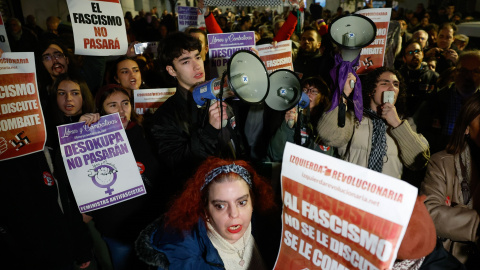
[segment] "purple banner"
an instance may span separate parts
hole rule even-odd
[[[118,203],[138,196],[146,193],[144,186],[139,186],[132,188],[110,196],[82,205],[79,205],[79,209],[82,213],[91,211]]]
[[[235,52],[242,50],[249,50],[255,46],[255,35],[253,31],[249,31],[245,32],[241,32],[218,34],[208,34],[209,55],[209,59],[211,68],[210,70],[210,74],[212,78],[221,76],[226,69],[227,69],[228,59],[230,59]]]
[[[179,31],[183,31],[188,27],[190,26],[199,27],[199,15],[203,18],[203,12],[199,13],[199,9],[195,7],[190,7],[178,6],[177,12],[178,14],[178,21]]]
[[[209,49],[217,49],[227,47],[249,46],[250,47],[255,45],[255,36],[253,31],[246,32],[225,33],[221,34],[208,34],[208,41]]]
[[[198,14],[197,10],[199,9],[195,7],[178,6],[178,10],[177,12],[179,16],[181,15],[185,15],[189,14],[192,15],[196,15]]]
[[[76,141],[82,140],[98,136],[98,134],[103,134],[119,130],[123,130],[123,126],[118,113],[110,114],[111,115],[102,116],[99,121],[95,123],[90,126],[85,125],[85,122],[81,122],[77,123],[60,126],[57,127],[60,143],[62,145]]]

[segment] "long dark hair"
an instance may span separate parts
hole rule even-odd
[[[53,105],[51,109],[52,109],[52,115],[55,125],[65,124],[65,115],[58,106],[57,99],[58,88],[61,82],[66,81],[70,81],[74,82],[78,84],[80,88],[82,99],[82,110],[81,114],[90,113],[95,112],[95,106],[92,95],[87,84],[84,79],[79,76],[72,74],[65,73],[58,76],[54,82],[51,91],[51,101]]]
[[[125,94],[129,99],[130,100],[131,112],[130,120],[135,123],[142,126],[143,118],[137,114],[136,113],[134,109],[133,99],[132,98],[126,89],[119,85],[115,84],[108,84],[99,89],[97,93],[95,101],[97,108],[98,111],[102,116],[107,114],[103,107],[103,104],[106,99],[111,95],[116,92],[119,92]]]
[[[400,83],[398,96],[395,105],[395,107],[400,118],[406,115],[406,86],[403,78],[400,73],[396,70],[388,67],[380,67],[371,71],[366,75],[362,79],[362,89],[363,103],[364,109],[367,109],[374,94],[376,89],[379,78],[383,73],[388,72],[395,74]]]
[[[109,83],[116,84],[120,84],[115,80],[118,79],[117,73],[118,65],[121,62],[126,60],[130,60],[136,62],[139,67],[140,73],[142,77],[142,81],[143,79],[143,75],[141,72],[140,65],[138,65],[138,63],[134,58],[126,56],[121,56],[112,63],[109,70],[108,81]]]
[[[45,68],[43,64],[43,60],[42,55],[47,50],[50,45],[57,45],[62,51],[65,56],[68,60],[68,73],[73,74],[78,74],[78,70],[75,59],[67,47],[62,41],[49,39],[50,40],[45,40],[41,42],[37,48],[35,53],[37,77],[39,84],[40,88],[43,88],[53,83],[51,76]]]
[[[457,154],[462,152],[465,148],[467,144],[465,133],[466,130],[469,125],[476,117],[480,115],[480,92],[477,92],[470,97],[462,107],[459,115],[457,119],[449,142],[446,147],[447,153],[452,154]]]

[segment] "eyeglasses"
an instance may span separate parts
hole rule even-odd
[[[422,51],[418,49],[415,50],[411,51],[407,51],[408,56],[409,55],[418,54]]]
[[[51,61],[54,59],[60,59],[65,57],[65,55],[61,52],[57,51],[52,54],[46,54],[42,55],[42,59],[44,62]]]
[[[304,88],[303,91],[305,93],[308,95],[309,94],[311,94],[315,96],[319,94],[319,91],[316,89],[312,87],[313,88]]]

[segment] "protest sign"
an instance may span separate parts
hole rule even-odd
[[[283,225],[281,245],[275,268],[276,269],[384,269],[392,267],[405,232],[417,197],[417,189],[403,181],[326,155],[291,143],[287,143],[283,158],[282,171]]]
[[[126,134],[118,113],[100,117],[99,121],[88,126],[84,122],[74,123],[57,127],[62,157],[64,162],[70,184],[72,188],[79,210],[83,213],[106,207],[146,194],[145,188],[142,180]]]
[[[260,57],[264,64],[269,74],[273,72],[278,69],[288,69],[293,71],[292,54],[292,49],[291,40],[282,41],[277,43],[275,47],[271,44],[267,44],[256,46]]]
[[[170,97],[176,92],[176,88],[164,88],[160,89],[148,89],[134,90],[134,100],[135,102],[134,107],[137,114],[142,115],[148,112],[148,113],[152,114]]]
[[[282,0],[205,0],[205,6],[277,6],[282,4]]]
[[[4,53],[0,59],[0,160],[4,160],[22,156],[43,150],[46,138],[45,124],[36,80],[34,52],[22,52],[20,53]]]
[[[377,28],[376,38],[369,46],[365,47],[361,50],[361,54],[359,62],[359,66],[357,70],[356,69],[357,74],[362,74],[379,67],[383,66],[387,39],[388,28],[391,15],[391,8],[376,8],[374,9],[365,9],[357,11],[356,14],[364,15],[372,20],[375,24]]]
[[[8,37],[6,32],[5,25],[1,12],[0,13],[0,49],[1,49],[5,52],[11,52],[10,46],[9,44]]]
[[[235,52],[241,50],[249,50],[255,46],[255,36],[253,31],[248,31],[244,32],[225,33],[219,34],[207,34],[209,49],[209,57],[211,69],[211,76],[212,78],[221,76],[227,68],[228,61]]]
[[[196,7],[178,6],[177,5],[178,23],[179,31],[184,31],[187,27],[191,26],[199,28],[204,28],[206,27],[204,18],[203,13],[200,9]]]
[[[84,55],[106,56],[111,55],[122,55],[126,54],[128,48],[128,44],[122,8],[118,0],[67,0],[69,10],[72,21],[72,26],[74,34],[75,54]]]

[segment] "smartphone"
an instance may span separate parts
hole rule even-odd
[[[138,43],[134,45],[135,53],[135,54],[140,55],[138,54],[143,54],[148,45],[148,43]]]
[[[387,102],[391,104],[394,104],[395,96],[395,92],[393,91],[384,91],[383,94],[383,103],[387,103]]]

